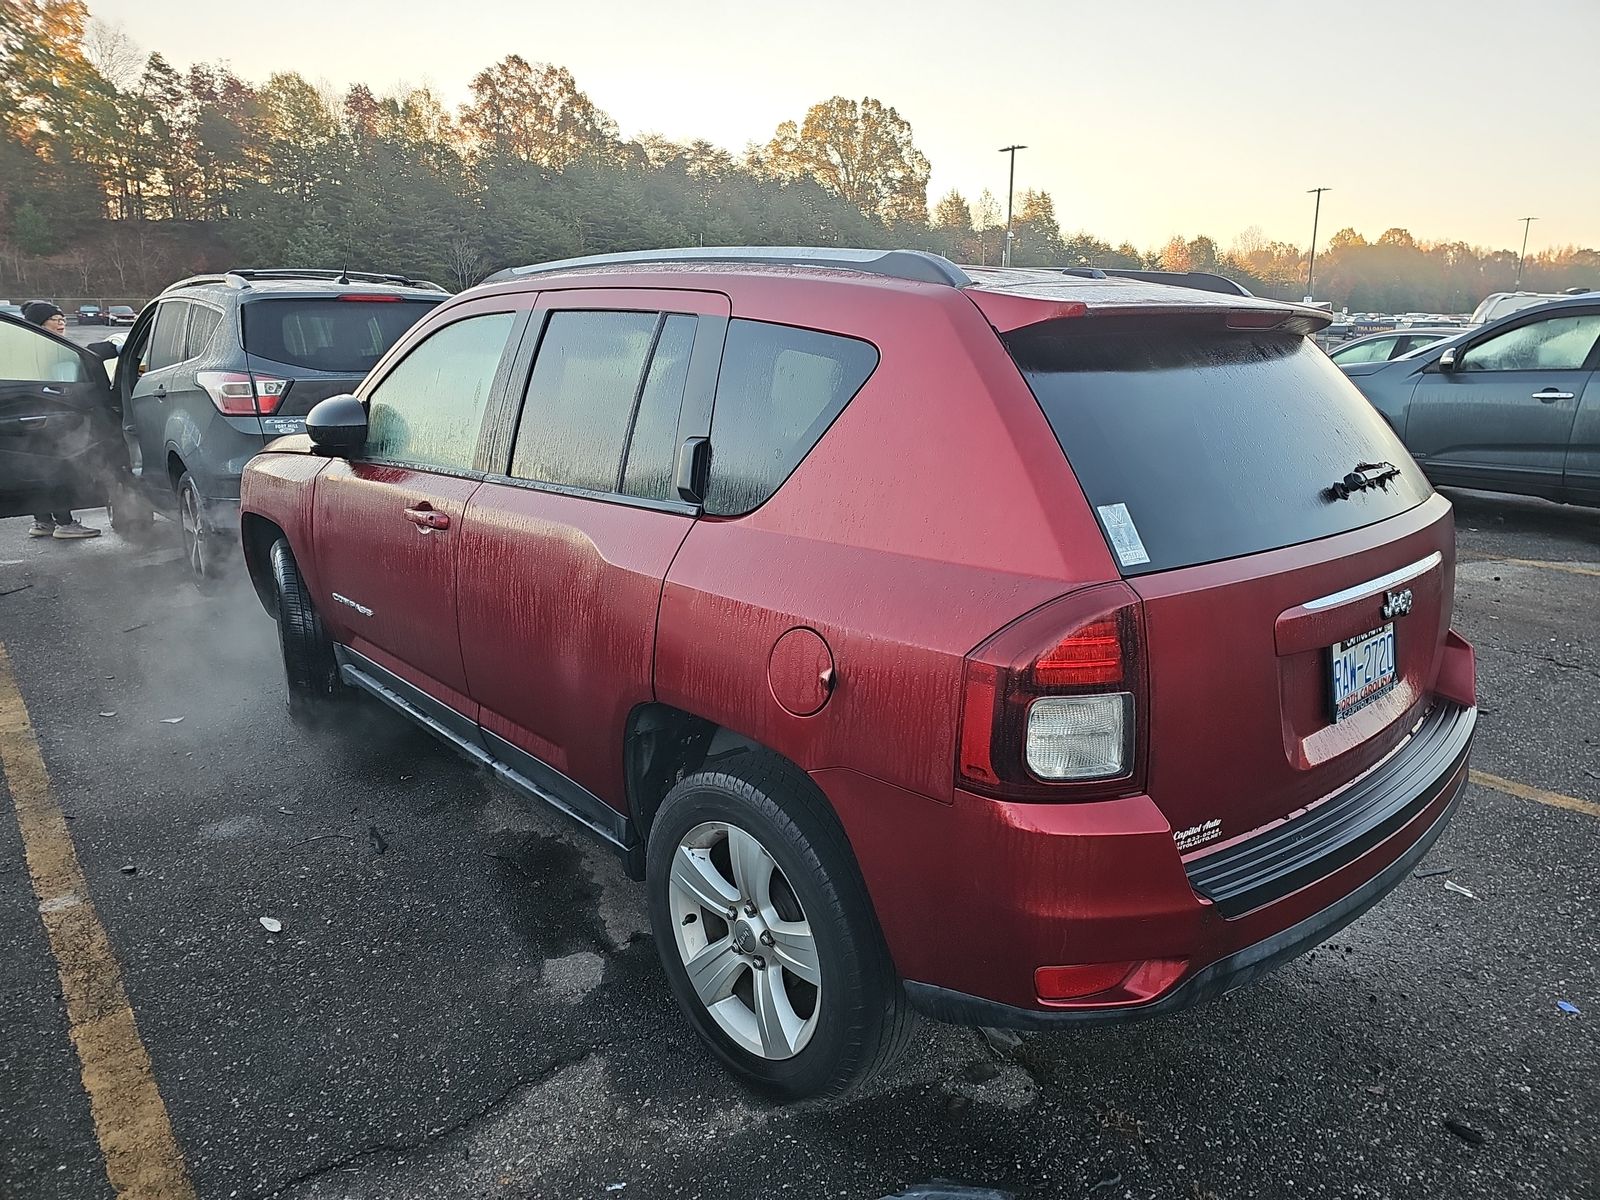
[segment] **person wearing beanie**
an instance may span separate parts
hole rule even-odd
[[[25,320],[60,336],[64,336],[67,328],[66,321],[63,311],[53,303],[46,301],[29,301],[22,306],[22,315]]]
[[[35,513],[27,535],[36,538],[50,537],[59,540],[78,540],[100,536],[102,530],[82,525],[70,510]],[[31,301],[22,306],[22,314],[25,320],[59,336],[65,335],[67,327],[64,314],[58,306],[46,301]]]

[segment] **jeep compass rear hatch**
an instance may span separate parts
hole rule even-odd
[[[246,403],[251,402],[251,389],[267,435],[300,431],[305,414],[322,398],[353,391],[384,353],[417,321],[443,299],[405,299],[391,293],[353,291],[330,297],[264,297],[247,300],[241,307],[242,335],[251,377],[238,390]]]
[[[1147,786],[1186,852],[1227,840],[1288,816],[1351,782],[1397,747],[1428,708],[1450,615],[1455,546],[1450,514],[1390,429],[1326,356],[1301,334],[1270,327],[1231,328],[1232,323],[1272,326],[1271,315],[1212,312],[1084,316],[1024,326],[1003,335],[1089,500],[1124,577],[1143,599],[1149,681]]]

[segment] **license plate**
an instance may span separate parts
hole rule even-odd
[[[1374,631],[1335,644],[1330,648],[1332,701],[1334,722],[1345,719],[1392,689],[1397,681],[1397,674],[1394,627],[1391,622]]]

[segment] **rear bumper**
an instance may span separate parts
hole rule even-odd
[[[931,1017],[957,1022],[1026,1028],[1127,1020],[1173,1012],[1233,989],[1313,947],[1365,912],[1399,884],[1443,831],[1464,787],[1476,710],[1442,697],[1408,741],[1381,765],[1292,820],[1233,845],[1222,856],[1182,860],[1170,825],[1147,795],[1078,805],[1007,804],[957,791],[947,806],[847,772],[826,770],[815,775],[847,829],[892,956],[912,1004]],[[1116,962],[1144,963],[1109,991],[1060,1003],[1041,1001],[1034,986],[1037,967]]]
[[[903,984],[911,1004],[926,1015],[950,1023],[1039,1030],[1088,1023],[1117,1023],[1164,1015],[1211,1000],[1250,982],[1316,947],[1376,905],[1406,878],[1442,834],[1459,801],[1466,769],[1464,759],[1457,778],[1449,780],[1444,808],[1398,858],[1351,893],[1293,925],[1211,963],[1153,1002],[1116,1008],[1034,1009],[1016,1007],[923,983],[908,981]]]

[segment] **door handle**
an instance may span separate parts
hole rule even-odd
[[[425,504],[419,504],[418,506],[406,508],[404,512],[406,519],[418,527],[420,531],[442,530],[450,528],[450,517],[446,514],[434,511],[431,507]]]
[[[163,384],[158,384],[153,390],[153,395],[159,400],[164,400],[167,396],[167,390]]]
[[[1532,394],[1532,397],[1545,403],[1549,403],[1562,400],[1569,400],[1574,398],[1575,393],[1548,388]]]

